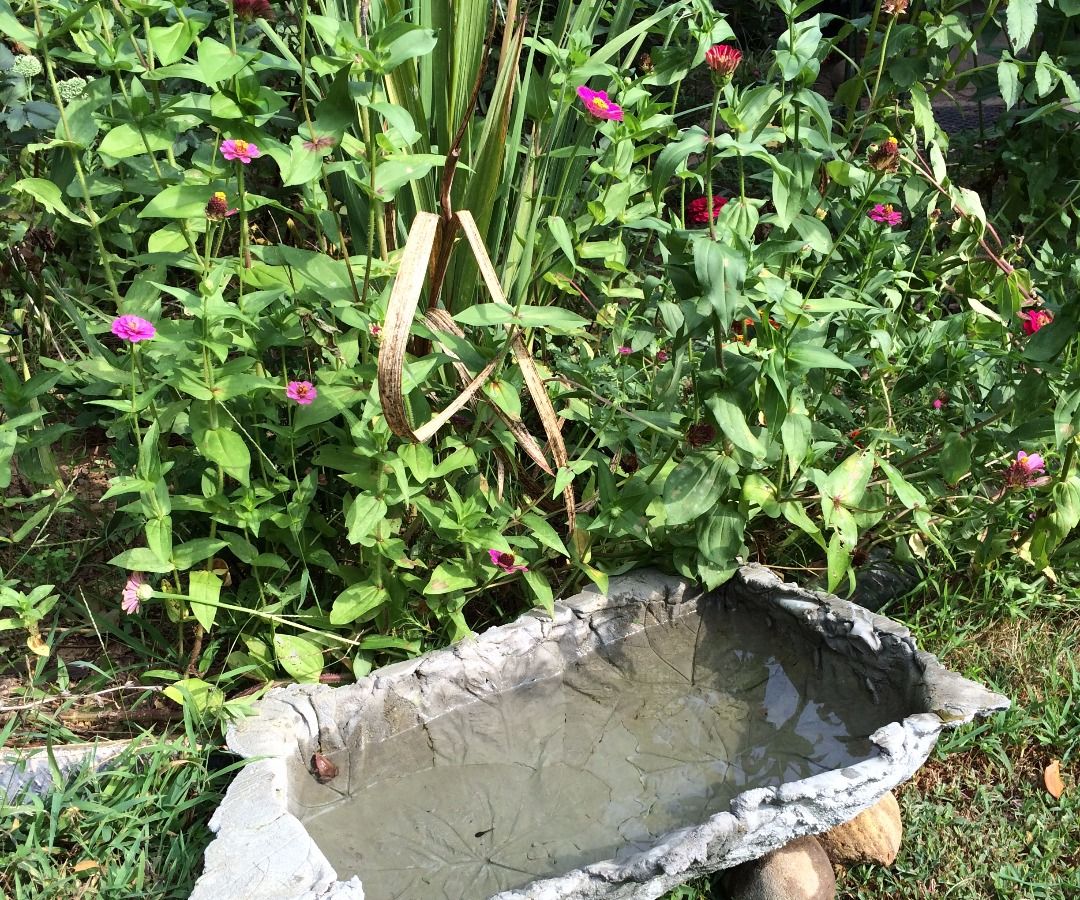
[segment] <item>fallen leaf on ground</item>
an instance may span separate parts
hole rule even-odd
[[[1064,785],[1060,771],[1060,764],[1058,760],[1053,760],[1044,770],[1043,777],[1045,787],[1048,793],[1056,799],[1060,798],[1064,791]]]
[[[83,872],[98,868],[100,864],[96,861],[91,859],[84,859],[75,864],[73,868],[73,872]]]

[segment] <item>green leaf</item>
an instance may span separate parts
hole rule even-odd
[[[189,575],[189,601],[192,613],[204,630],[209,632],[216,618],[222,583],[221,579],[213,572],[203,569],[192,571]]]
[[[701,153],[709,142],[709,136],[698,126],[691,126],[678,141],[668,144],[659,154],[653,174],[652,194],[658,205],[663,193],[679,168],[683,167],[691,154]]]
[[[899,500],[909,509],[925,509],[927,504],[925,496],[905,479],[898,469],[879,456],[876,463],[885,473]]]
[[[541,574],[531,569],[523,573],[524,580],[536,600],[538,605],[547,611],[550,616],[554,613],[554,598],[552,589],[547,579]]]
[[[346,512],[347,539],[353,544],[360,544],[366,547],[374,546],[375,540],[371,537],[387,512],[387,506],[385,502],[371,494],[365,493],[359,495],[349,506]]]
[[[451,593],[475,586],[478,582],[470,576],[464,563],[460,561],[449,561],[439,564],[435,569],[423,591],[424,595],[433,595]]]
[[[241,437],[229,428],[221,427],[214,429],[208,429],[202,434],[197,446],[206,458],[222,466],[225,471],[242,484],[247,485],[251,460],[249,451],[246,444]]]
[[[293,135],[290,142],[289,151],[284,164],[279,164],[283,186],[293,186],[316,181],[322,170],[323,162],[323,156],[320,151],[307,149],[304,145],[306,140],[298,135]]]
[[[826,478],[823,485],[823,499],[844,507],[857,507],[862,499],[875,464],[875,455],[867,451],[861,451],[848,457],[834,470]]]
[[[695,271],[704,296],[708,300],[717,319],[726,328],[735,317],[740,305],[741,289],[746,273],[746,259],[744,255],[728,245],[710,240],[706,235],[694,241],[693,247]]]
[[[772,193],[777,225],[781,231],[785,231],[800,213],[805,205],[812,183],[818,160],[818,154],[804,150],[783,152],[777,157],[781,165],[774,168],[773,174]]]
[[[60,188],[54,182],[41,178],[24,178],[12,185],[12,190],[28,194],[52,212],[80,225],[89,226],[89,221],[73,213],[62,200]]]
[[[777,493],[775,485],[762,474],[755,472],[750,472],[743,479],[741,497],[743,503],[747,509],[757,507],[768,516],[774,518],[781,514],[780,505],[777,501]]]
[[[702,519],[698,527],[698,545],[700,553],[712,563],[722,566],[737,566],[736,558],[742,549],[745,522],[736,505],[729,503],[719,503],[712,509],[707,517]]]
[[[766,455],[766,449],[748,427],[743,411],[730,393],[725,391],[714,394],[707,398],[706,403],[724,434],[734,445],[760,459]]]
[[[569,553],[563,542],[554,528],[542,517],[535,513],[528,513],[521,518],[522,524],[528,528],[530,533],[538,542],[564,556],[569,558]]]
[[[1052,515],[1055,524],[1063,536],[1067,536],[1080,522],[1080,476],[1074,474],[1064,481],[1055,484],[1052,493],[1054,504]]]
[[[844,576],[850,570],[851,552],[848,546],[843,542],[839,533],[833,533],[828,544],[827,555],[828,591],[835,592]]]
[[[719,498],[726,484],[719,481],[723,468],[723,458],[717,454],[696,453],[685,457],[671,473],[665,484],[663,493],[667,524],[673,526],[692,522],[713,507]]]
[[[794,500],[781,503],[781,511],[787,521],[794,525],[814,540],[820,546],[825,550],[825,543],[820,530],[809,517],[801,504]]]
[[[830,350],[820,346],[804,343],[790,345],[787,352],[787,360],[808,370],[819,368],[846,369],[852,371],[857,371],[854,367]]]
[[[163,694],[182,706],[191,703],[196,710],[204,712],[220,709],[224,702],[226,696],[222,690],[201,679],[195,678],[188,678],[176,682],[163,690]]]
[[[566,222],[559,216],[550,216],[547,220],[547,227],[556,243],[572,266],[576,266],[576,256],[574,252],[572,236]]]
[[[140,571],[152,573],[167,573],[172,571],[172,563],[162,559],[147,548],[133,548],[109,560],[109,564],[113,565],[132,571]]]
[[[351,585],[335,598],[329,617],[331,624],[338,625],[351,623],[361,619],[366,620],[390,600],[390,595],[384,586],[375,584],[362,583]]]
[[[145,129],[141,132],[132,125],[125,123],[116,126],[105,135],[97,149],[100,154],[117,159],[124,159],[151,151],[156,152],[171,149],[173,142],[172,136],[166,132],[155,129]]]
[[[957,432],[951,432],[945,437],[942,449],[938,456],[938,468],[946,482],[952,486],[971,470],[971,447],[969,441]]]
[[[191,67],[194,71],[191,75],[207,86],[212,86],[230,79],[244,69],[250,60],[247,56],[234,53],[229,47],[211,38],[204,38],[200,42],[198,50],[199,65]]]
[[[805,459],[810,440],[812,428],[811,422],[800,401],[802,411],[790,410],[781,424],[781,438],[788,460],[789,475],[793,477]]]
[[[174,549],[172,556],[172,562],[178,570],[185,571],[196,563],[208,558],[227,545],[226,541],[207,538],[199,538],[181,544]]]
[[[997,78],[1000,93],[1006,104],[1006,110],[1014,107],[1020,98],[1020,83],[1019,78],[1020,68],[1018,64],[1010,60],[1002,59],[997,66]]]
[[[197,30],[201,30],[193,19],[189,19],[166,27],[158,26],[149,28],[149,40],[160,65],[170,65],[180,60],[184,56],[194,39]]]
[[[314,683],[318,681],[323,669],[323,652],[321,647],[309,638],[284,634],[276,634],[273,639],[274,650],[278,662],[284,670],[300,682]]]
[[[1038,17],[1037,7],[1039,0],[1009,0],[1006,15],[1007,31],[1013,45],[1014,53],[1026,49],[1034,33]]]
[[[138,214],[138,218],[157,218],[178,219],[204,217],[206,205],[213,193],[208,185],[196,185],[184,184],[168,187],[156,194]]]
[[[424,178],[433,167],[441,165],[445,162],[444,157],[432,154],[414,154],[410,155],[389,155],[379,162],[376,170],[374,192],[376,199],[386,202],[394,199],[398,190],[407,183]]]

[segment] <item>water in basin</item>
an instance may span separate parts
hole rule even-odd
[[[695,613],[673,621],[649,621],[645,629],[570,663],[559,677],[526,683],[334,759],[342,773],[334,783],[344,794],[338,801],[311,807],[300,792],[298,816],[341,877],[360,874],[367,900],[476,900],[593,862],[620,857],[652,845],[657,837],[727,809],[732,797],[745,789],[776,785],[854,763],[875,752],[868,736],[881,725],[902,717],[904,697],[877,697],[845,658],[808,642],[804,632],[774,625],[759,611],[732,608],[715,598],[705,598]]]

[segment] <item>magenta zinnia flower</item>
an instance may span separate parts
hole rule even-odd
[[[302,405],[310,405],[316,398],[318,394],[316,389],[312,383],[308,381],[297,381],[295,380],[288,383],[286,390],[287,397]]]
[[[512,553],[501,552],[495,549],[489,549],[489,556],[492,564],[503,571],[508,574],[513,574],[520,571],[528,571],[527,565],[515,564],[515,555]]]
[[[632,348],[628,346],[623,345],[618,347],[617,351],[619,354],[624,356],[632,354]]]
[[[890,204],[877,204],[867,214],[870,219],[879,224],[884,224],[891,227],[900,224],[902,220],[902,214]]]
[[[623,121],[623,110],[619,105],[610,100],[605,91],[594,91],[585,86],[580,86],[577,90],[578,95],[588,112],[596,118],[606,120]]]
[[[1023,450],[1017,452],[1016,459],[1005,473],[1005,481],[1007,486],[1019,488],[1028,487],[1037,487],[1047,484],[1050,479],[1044,475],[1045,469],[1045,462],[1042,456],[1037,453],[1030,454]]]
[[[661,349],[657,353],[655,358],[657,362],[661,364],[666,363],[669,359],[669,355],[666,350]]]
[[[111,330],[116,337],[134,344],[140,341],[152,339],[156,333],[155,327],[150,322],[136,315],[123,315],[116,318],[112,323]]]
[[[127,614],[133,614],[138,612],[140,608],[140,601],[148,596],[150,592],[146,584],[144,574],[140,572],[131,572],[122,591],[121,610]]]
[[[263,155],[255,143],[240,139],[229,139],[222,142],[221,149],[222,156],[229,161],[238,160],[245,165],[249,164],[255,159]]]
[[[1053,316],[1047,309],[1031,309],[1020,313],[1022,320],[1022,327],[1025,335],[1033,335],[1045,326],[1053,322]]]
[[[742,53],[735,47],[724,44],[712,46],[705,54],[705,61],[708,67],[722,79],[730,79],[741,62]]]
[[[687,219],[689,223],[697,225],[708,224],[710,216],[715,221],[723,207],[729,202],[728,198],[717,195],[712,197],[711,204],[708,197],[701,197],[691,200],[687,205]]]

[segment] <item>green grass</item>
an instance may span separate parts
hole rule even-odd
[[[192,731],[175,738],[146,737],[137,741],[102,773],[82,772],[66,785],[43,798],[25,794],[15,805],[0,807],[0,897],[13,900],[75,900],[86,896],[110,900],[186,898],[201,869],[203,851],[212,836],[206,824],[232,774],[228,768],[215,772],[209,765],[212,747],[199,748]]]
[[[861,867],[839,874],[841,900],[875,900],[893,896],[909,900],[1066,900],[1080,895],[1080,801],[1076,777],[1080,769],[1080,667],[1074,650],[1080,638],[1080,590],[999,574],[965,590],[930,584],[885,612],[910,626],[922,646],[942,656],[949,666],[1012,697],[1015,706],[1008,712],[945,735],[932,759],[899,794],[906,831],[901,854],[893,868]],[[205,825],[232,773],[214,772],[208,762],[214,746],[189,724],[186,733],[168,738],[146,737],[102,775],[85,774],[45,799],[29,799],[0,811],[0,897],[24,900],[43,898],[185,898],[201,869],[202,853],[211,836]],[[667,900],[727,900],[721,888],[701,882],[672,891]],[[1058,801],[1042,787],[1042,770],[1053,759],[1061,759],[1067,790]]]

